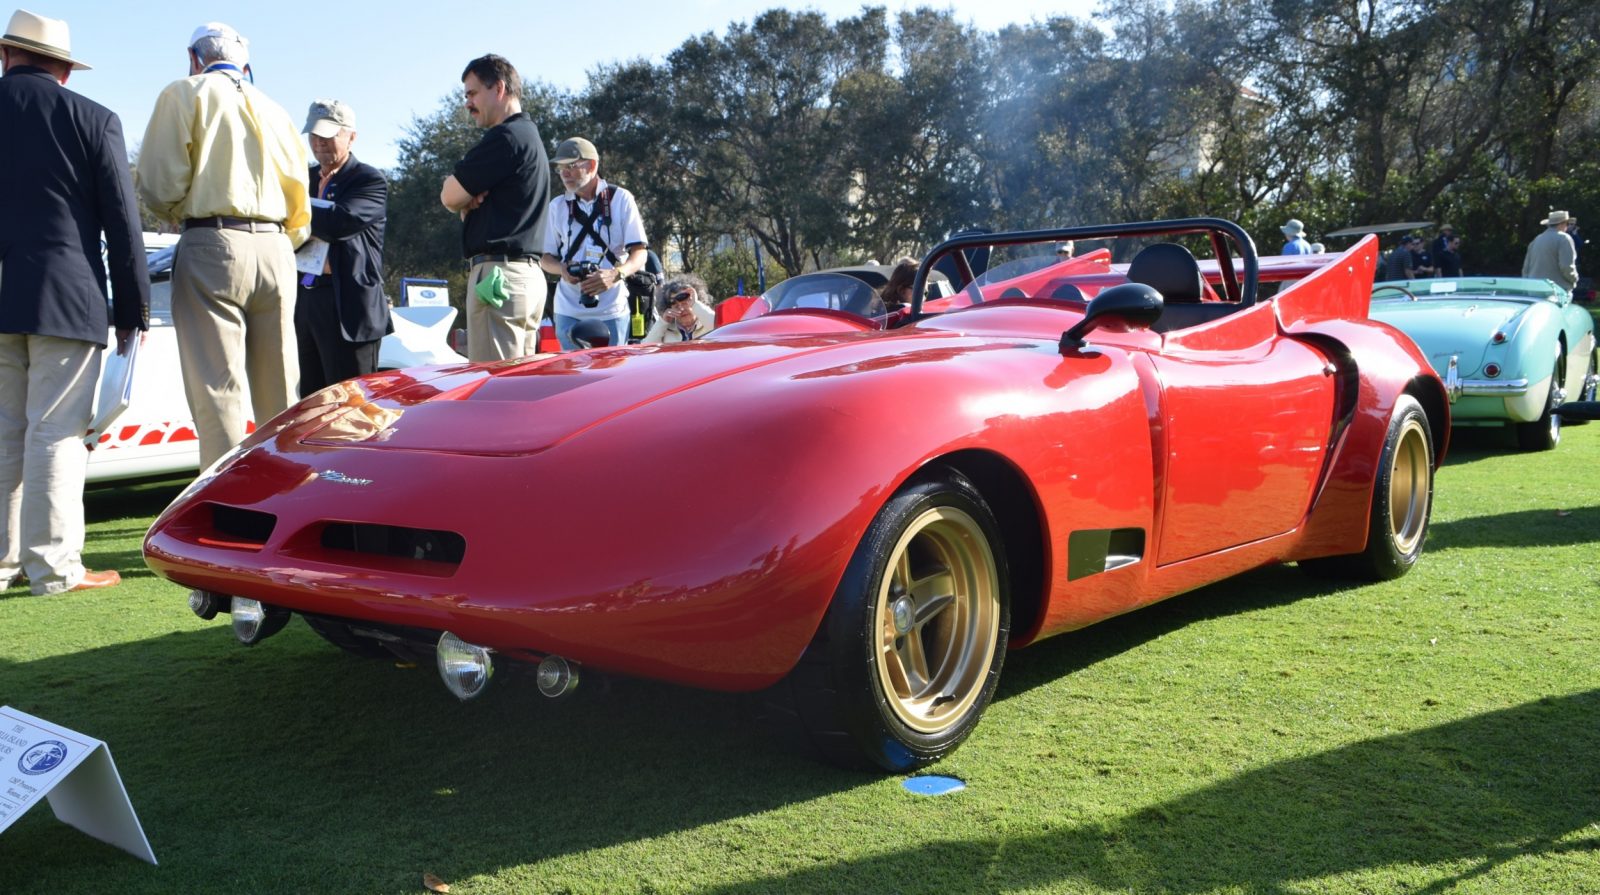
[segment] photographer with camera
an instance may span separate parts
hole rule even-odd
[[[554,316],[556,334],[563,350],[570,351],[578,347],[571,333],[580,320],[600,320],[610,332],[612,345],[626,344],[630,326],[628,292],[653,293],[654,282],[640,275],[648,258],[645,229],[634,198],[628,190],[608,184],[598,176],[599,156],[592,142],[578,136],[561,141],[552,159],[566,192],[550,202],[541,269],[558,278]]]

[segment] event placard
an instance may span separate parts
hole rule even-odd
[[[48,801],[57,818],[92,837],[122,849],[150,863],[157,863],[105,743],[4,705],[0,706],[0,834],[42,799]]]

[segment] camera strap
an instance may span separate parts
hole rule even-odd
[[[591,239],[604,249],[604,256],[615,268],[620,262],[607,244],[602,240],[596,228],[597,223],[609,231],[610,219],[610,201],[616,190],[616,186],[608,185],[597,197],[593,214],[585,214],[579,206],[575,198],[568,198],[569,219],[579,224],[580,230],[573,239],[563,257],[563,266],[570,263],[586,238]]]

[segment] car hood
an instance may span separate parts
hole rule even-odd
[[[746,342],[695,342],[672,345],[607,348],[494,363],[400,371],[363,377],[314,395],[321,412],[302,403],[294,412],[307,423],[297,426],[300,443],[495,456],[527,454],[544,450],[632,411],[735,375],[787,378],[825,367],[862,361],[887,362],[920,344],[952,338],[947,333],[905,337],[875,333],[848,333]]]
[[[1514,336],[1517,320],[1534,302],[1524,299],[1499,299],[1484,295],[1449,299],[1399,300],[1374,301],[1369,316],[1399,328],[1415,341],[1437,371],[1443,374],[1452,356],[1458,358],[1458,370],[1463,377],[1477,375],[1484,363],[1486,353],[1496,332],[1505,332],[1508,338]]]

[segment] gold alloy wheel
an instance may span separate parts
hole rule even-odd
[[[1389,525],[1392,544],[1401,555],[1414,553],[1425,530],[1430,498],[1431,458],[1427,434],[1420,419],[1414,417],[1406,420],[1397,440],[1389,487]]]
[[[877,676],[887,702],[902,723],[923,734],[938,734],[963,719],[982,693],[995,652],[1000,619],[998,574],[994,554],[982,527],[970,514],[949,506],[927,509],[908,526],[894,547],[887,573],[875,601],[873,630],[878,632],[876,654]]]

